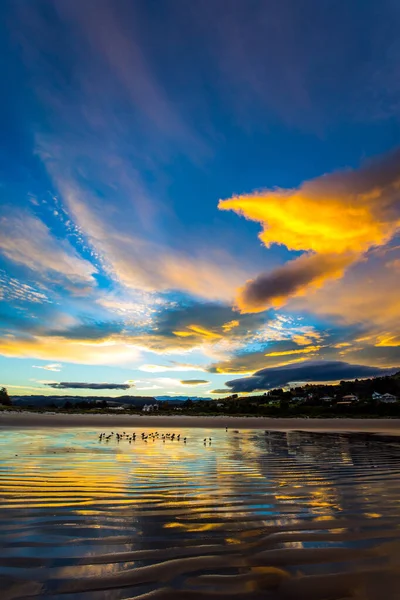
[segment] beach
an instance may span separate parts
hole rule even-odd
[[[248,427],[249,419],[225,419],[232,428],[210,428],[221,419],[191,417],[131,417],[127,421],[143,424],[134,440],[129,427],[113,427],[114,435],[100,440],[92,416],[32,415],[7,415],[13,426],[0,428],[0,578],[4,600],[73,598],[77,600],[120,600],[124,598],[170,600],[298,600],[397,600],[400,583],[398,560],[400,521],[400,444],[391,437],[332,431],[267,431]],[[124,417],[108,418],[102,415],[95,422],[111,426]],[[37,417],[31,427],[17,427],[19,419],[31,416]],[[290,420],[291,427],[308,427],[307,420]],[[332,423],[332,427],[351,427],[349,421]],[[198,427],[178,427],[184,418]],[[281,426],[287,426],[288,420],[275,420]],[[258,419],[264,426],[273,420]]]
[[[112,427],[142,427],[161,428],[182,427],[199,428],[260,429],[272,431],[325,431],[377,433],[386,433],[397,436],[400,432],[400,419],[326,419],[246,417],[240,416],[191,416],[183,415],[163,416],[107,414],[73,414],[21,412],[7,411],[0,413],[0,427],[6,428],[31,427],[37,428],[44,427],[99,427],[105,429]]]

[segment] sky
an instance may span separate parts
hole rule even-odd
[[[220,397],[228,393],[249,393],[306,381],[322,382],[392,373],[400,369],[400,38],[400,4],[392,0],[352,0],[233,0],[229,2],[170,0],[3,0],[0,9],[0,57],[4,92],[0,100],[0,381],[12,395],[43,394],[187,396]]]

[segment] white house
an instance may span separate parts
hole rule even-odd
[[[321,397],[320,400],[326,402],[332,402],[333,400],[334,399],[330,396],[323,396],[325,397]]]
[[[153,412],[154,410],[158,410],[159,407],[158,404],[148,404],[150,405],[145,404],[142,409],[142,412]]]
[[[375,400],[380,400],[382,396],[383,395],[377,392],[373,392],[372,395],[372,399]]]

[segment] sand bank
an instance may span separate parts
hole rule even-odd
[[[400,419],[319,419],[285,418],[241,417],[218,416],[216,417],[179,415],[175,416],[162,416],[107,414],[71,414],[16,412],[0,412],[0,427],[88,427],[92,428],[125,427],[129,428],[142,427],[160,428],[183,427],[216,428],[247,429],[286,430],[342,431],[355,432],[388,433],[395,435],[400,434]]]

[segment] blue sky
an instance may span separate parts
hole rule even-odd
[[[1,59],[5,93],[0,98],[1,153],[0,168],[0,381],[14,394],[51,393],[188,395],[213,396],[250,387],[243,379],[268,368],[274,381],[275,369],[289,364],[302,380],[323,380],[331,362],[342,361],[342,372],[362,376],[400,367],[399,280],[400,87],[398,83],[400,10],[396,2],[268,1],[213,2],[96,0],[2,2]]]

